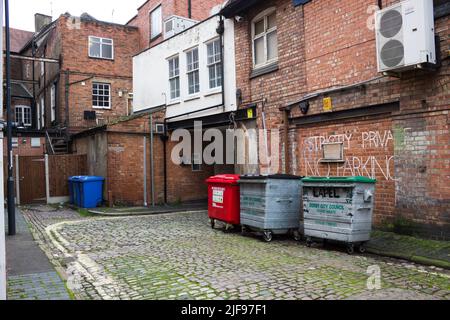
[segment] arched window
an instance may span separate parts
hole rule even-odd
[[[278,59],[278,50],[277,31],[276,8],[269,8],[261,13],[252,20],[252,32],[253,54],[253,60],[254,68],[258,68],[276,62]]]

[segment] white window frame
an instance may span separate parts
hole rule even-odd
[[[200,58],[199,53],[200,55],[199,46],[192,48],[185,52],[186,56],[186,72],[188,84],[187,87],[187,92],[188,96],[194,96],[199,94],[201,89],[200,84]],[[191,92],[190,91],[191,85],[189,79],[191,74],[194,75],[193,78],[195,81],[195,74],[197,74],[198,79],[198,83],[193,82],[194,89],[194,91],[197,86],[197,91]],[[197,51],[197,59],[198,59],[195,63],[194,59],[194,51]],[[192,55],[192,63],[189,63],[189,56]]]
[[[19,146],[19,138],[17,137],[12,137],[12,147],[14,148],[18,148]]]
[[[92,82],[92,105],[93,109],[103,109],[110,110],[112,105],[111,86],[111,84],[109,83],[97,81],[93,81],[95,82]],[[107,96],[103,94],[102,95],[98,94],[94,94],[94,85],[101,85],[108,86],[109,90],[108,89],[109,93],[108,98],[109,105],[108,107],[102,106],[98,106],[94,105],[94,97],[95,95],[105,97]]]
[[[22,124],[26,127],[31,127],[32,125],[32,115],[31,108],[30,106],[20,105],[16,105],[15,108],[15,122],[19,124],[24,123]],[[25,120],[25,110],[27,110],[29,111],[29,115],[28,120],[29,118],[29,123],[26,123]],[[20,119],[17,118],[18,113],[17,112],[19,109],[20,111]]]
[[[89,36],[88,45],[88,53],[90,58],[98,59],[113,60],[114,60],[114,40],[110,38],[106,38],[94,36]],[[100,48],[100,56],[98,57],[91,55],[91,43],[95,40],[93,39],[97,39],[99,40]],[[111,45],[111,57],[104,57],[103,54],[103,45]],[[105,40],[111,41],[111,43],[103,43],[104,39]]]
[[[50,99],[51,101],[51,122],[54,122],[56,119],[56,84],[53,84],[51,87]]]
[[[39,138],[31,138],[30,140],[31,148],[40,148],[41,146],[41,139]]]
[[[272,7],[265,10],[259,14],[253,19],[251,23],[252,34],[252,45],[253,67],[255,69],[260,68],[274,63],[278,61],[278,47],[277,50],[277,55],[275,58],[268,60],[268,56],[267,35],[273,32],[277,32],[277,42],[278,44],[278,39],[277,24],[275,27],[268,29],[268,17],[274,13],[276,14],[276,8]],[[255,41],[260,38],[264,38],[264,60],[261,64],[256,64],[256,58]],[[262,21],[260,20],[264,20],[264,32],[255,37],[255,27],[256,23]]]
[[[223,73],[222,66],[221,45],[220,38],[216,38],[211,40],[206,43],[207,68],[208,76],[208,87],[212,90],[221,88],[223,84],[223,76],[222,78]],[[215,73],[215,78],[211,79],[210,69],[214,67]],[[213,46],[213,56],[211,57],[208,50],[211,45]],[[218,49],[217,47],[218,52],[214,51],[215,43],[218,43]],[[214,81],[214,86],[211,86],[211,81]],[[209,59],[212,58],[212,61]],[[220,70],[220,72],[217,71]],[[218,60],[217,58],[218,55]]]
[[[150,40],[153,40],[161,35],[163,31],[163,27],[162,10],[162,5],[160,4],[157,6],[149,12],[150,28]],[[153,14],[157,12],[159,11],[159,31],[158,33],[154,33],[154,27],[153,29],[154,24],[153,21],[154,19]]]
[[[37,129],[40,130],[41,128],[41,117],[40,113],[41,113],[40,103],[38,101],[36,104],[36,119]]]
[[[170,101],[176,101],[180,99],[181,95],[180,73],[180,60],[179,55],[177,55],[171,57],[167,59],[168,63],[169,85],[169,93]],[[178,90],[172,90],[172,84],[174,80],[178,85]],[[178,60],[178,69],[176,69],[173,65],[175,62],[175,60]],[[174,96],[172,94],[174,91],[178,94]],[[174,68],[173,70],[170,68]]]
[[[41,119],[40,117],[41,123],[41,128],[45,128],[45,102],[44,97],[41,97],[41,101],[40,105],[41,109],[40,115],[41,113]]]

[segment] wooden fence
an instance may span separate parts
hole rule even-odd
[[[71,176],[84,175],[88,175],[87,168],[87,155],[74,155],[70,154],[68,155],[49,155],[48,158],[49,185],[50,197],[64,197],[69,195],[68,178]]]

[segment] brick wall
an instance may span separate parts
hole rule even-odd
[[[45,138],[43,137],[36,137],[24,136],[19,134],[17,137],[18,139],[18,145],[17,147],[13,147],[13,155],[26,156],[36,156],[43,155],[44,153]],[[40,146],[38,147],[32,147],[31,144],[31,140],[34,139],[40,139]],[[7,145],[7,141],[6,136],[4,140],[3,139],[3,144],[4,152],[6,155]]]
[[[305,90],[305,83],[304,60],[303,54],[304,50],[304,34],[302,24],[303,18],[302,7],[292,7],[292,1],[278,0],[270,0],[250,9],[243,21],[235,24],[236,61],[237,69],[237,88],[242,90],[243,104],[246,104],[263,99],[267,99],[265,106],[268,128],[279,128],[281,124],[279,108],[302,94]],[[278,47],[278,71],[250,79],[253,66],[252,57],[251,22],[254,17],[264,10],[273,7],[277,7],[276,17],[277,21]],[[261,114],[261,104],[259,104],[258,114]],[[257,124],[262,127],[260,120]]]
[[[436,20],[436,32],[440,37],[442,67],[436,72],[413,71],[405,73],[401,79],[389,77],[381,78],[377,71],[374,31],[368,28],[367,24],[373,13],[370,8],[377,1],[349,0],[333,1],[329,0],[311,1],[305,5],[294,8],[291,0],[266,1],[250,9],[244,16],[244,21],[236,24],[237,70],[238,87],[243,90],[244,103],[267,98],[266,109],[269,126],[282,128],[282,112],[277,108],[286,106],[307,94],[336,87],[372,80],[364,86],[321,95],[310,99],[309,115],[324,113],[322,98],[331,97],[334,112],[398,101],[401,109],[382,116],[373,116],[320,123],[306,126],[290,126],[288,147],[291,158],[289,165],[291,172],[301,175],[363,175],[378,178],[375,214],[375,222],[379,225],[387,223],[405,226],[410,231],[449,239],[450,208],[449,171],[448,145],[450,141],[448,113],[450,104],[448,48],[450,44],[448,36],[450,25],[448,16]],[[250,80],[252,68],[252,52],[250,36],[252,17],[270,6],[277,7],[278,46],[279,54],[279,70]],[[323,164],[316,161],[321,158],[320,142],[329,139],[344,139],[346,163],[341,164]],[[303,117],[295,105],[291,112],[291,117]],[[384,6],[397,1],[383,1]],[[281,162],[284,163],[284,154],[280,153]],[[280,152],[287,142],[283,141]]]
[[[144,202],[144,161],[147,169],[147,201],[151,204],[151,185],[149,116],[145,115],[108,126],[107,132],[103,131],[87,136],[75,137],[72,148],[76,154],[87,154],[89,174],[104,176],[106,180],[106,185],[103,198],[108,199],[108,191],[111,192],[115,204],[142,206]],[[203,166],[201,172],[193,172],[190,166],[179,166],[172,163],[171,154],[175,142],[167,142],[167,202],[172,203],[206,199],[207,191],[204,180],[214,174],[214,167]],[[154,171],[155,203],[159,204],[164,203],[164,144],[159,135],[154,135]],[[154,123],[163,120],[164,113],[154,114]],[[144,137],[146,141],[146,156],[144,160]]]
[[[188,0],[149,0],[138,9],[138,14],[132,20],[128,22],[128,25],[138,27],[140,32],[139,37],[139,42],[140,50],[143,50],[151,46],[153,46],[159,43],[163,40],[162,36],[155,38],[150,41],[150,13],[161,4],[162,8],[162,21],[173,15],[177,15],[183,17],[188,17]],[[223,2],[223,0],[191,0],[192,19],[195,20],[201,21],[209,17],[212,8]]]

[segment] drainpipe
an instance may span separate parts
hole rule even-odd
[[[167,153],[167,145],[168,135],[167,137],[165,133],[162,137],[163,141],[163,152],[164,172],[164,203],[167,204]],[[164,123],[164,127],[167,128],[167,123],[165,118]]]
[[[188,0],[188,18],[191,19],[192,17],[192,0]]]
[[[222,88],[221,92],[222,96],[223,112],[225,112],[225,80],[224,73],[225,75],[224,68],[224,30],[225,32],[224,25],[224,21],[223,16],[220,16],[220,19],[219,24],[216,30],[216,31],[220,36],[220,44],[221,64],[221,70],[222,84]]]
[[[66,133],[67,138],[68,138],[69,120],[69,95],[70,83],[69,74],[70,76],[69,70],[66,70],[65,73],[65,119],[66,117],[65,121]]]
[[[383,6],[382,0],[378,0],[378,6],[380,10],[384,7]]]
[[[38,126],[36,122],[37,117],[36,102],[36,97],[35,78],[35,62],[33,59],[32,66],[32,74],[33,84],[32,82],[33,89],[33,93],[32,110],[32,114],[33,118],[32,123],[34,123],[36,124],[35,128],[37,129]],[[35,58],[36,56],[36,47],[35,49],[36,44],[33,35],[32,48],[32,57]]]
[[[144,136],[143,143],[143,189],[144,203],[144,207],[147,207],[148,203],[147,198],[147,159],[146,155],[147,151],[147,138],[148,137]]]
[[[150,161],[151,181],[151,189],[152,205],[154,208],[155,204],[155,192],[154,188],[155,184],[154,177],[154,139],[153,120],[153,114],[150,114],[150,153],[151,153],[150,157]]]
[[[285,172],[286,174],[290,174],[290,154],[288,146],[289,146],[289,110],[285,108],[284,113],[284,136],[285,146],[284,150],[285,168]]]

